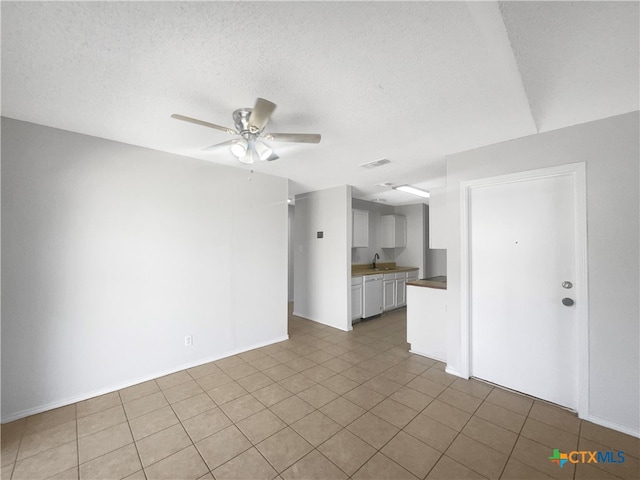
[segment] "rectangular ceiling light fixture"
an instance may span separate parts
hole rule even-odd
[[[385,158],[382,159],[366,163],[359,165],[360,167],[369,169],[374,168],[390,163],[390,160],[389,160]]]
[[[412,186],[406,185],[401,185],[399,186],[393,187],[393,189],[401,191],[415,195],[425,198],[429,198],[430,194],[429,192]]]

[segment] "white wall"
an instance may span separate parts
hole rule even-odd
[[[428,226],[425,223],[425,213],[427,206],[422,203],[417,204],[400,206],[395,207],[395,213],[406,217],[407,225],[407,238],[406,247],[402,248],[396,248],[396,260],[397,265],[402,266],[419,267],[419,278],[423,278],[425,273],[425,252],[424,248],[425,242],[428,242],[427,231]]]
[[[321,323],[346,331],[351,329],[350,281],[351,275],[350,250],[352,230],[351,219],[351,186],[342,186],[296,196],[294,231],[294,314]],[[316,238],[319,231],[323,232],[325,238]]]
[[[288,208],[288,302],[294,302],[294,257],[293,232],[295,217],[295,205],[289,205]]]
[[[446,257],[447,251],[444,249],[433,249],[429,248],[429,224],[430,206],[427,206],[425,220],[425,236],[426,238],[424,247],[425,251],[425,267],[424,278],[428,278],[436,276],[447,276],[447,268]]]
[[[371,264],[373,260],[375,253],[379,253],[380,259],[378,262],[394,262],[396,258],[396,254],[395,249],[381,248],[381,215],[394,215],[394,207],[392,206],[353,198],[352,203],[353,209],[365,210],[369,212],[369,246],[365,247],[351,248],[351,264]]]
[[[247,171],[3,118],[2,134],[2,421],[8,420],[78,400],[256,346],[287,338],[287,180],[254,173],[250,179]],[[194,347],[184,348],[184,336],[193,335]]]
[[[590,384],[589,417],[592,421],[640,436],[640,370],[639,229],[639,133],[638,111],[627,114],[515,140],[450,156],[447,160],[448,272],[449,315],[448,320],[448,369],[460,372],[461,353],[460,314],[460,185],[462,181],[577,162],[586,162],[587,176],[588,265],[589,283],[589,379]]]

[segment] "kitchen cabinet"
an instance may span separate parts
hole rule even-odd
[[[351,284],[351,298],[352,306],[351,313],[352,323],[355,323],[360,320],[363,316],[363,276],[358,276],[356,277],[352,277]]]
[[[406,290],[407,272],[403,272],[395,274],[395,300],[396,298],[395,306],[398,308],[402,307],[406,305]]]
[[[381,248],[387,248],[406,247],[406,217],[401,215],[383,215],[381,218]]]
[[[396,308],[396,290],[395,273],[384,274],[383,281],[383,311],[387,311]]]
[[[442,187],[430,190],[429,207],[429,249],[446,249],[446,188]]]
[[[360,210],[352,209],[352,247],[356,248],[361,247],[368,247],[369,241],[369,212],[364,210]]]

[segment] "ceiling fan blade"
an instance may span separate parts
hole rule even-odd
[[[238,139],[233,139],[204,148],[203,147],[202,151],[212,151],[222,147],[229,146],[233,145],[239,141]]]
[[[207,122],[178,114],[172,114],[171,117],[172,118],[192,123],[211,128],[215,129],[231,134],[237,134],[236,131],[226,127]]]
[[[258,133],[265,127],[277,105],[263,98],[258,98],[251,112],[248,123],[249,129],[252,133]]]
[[[271,133],[264,135],[264,139],[271,141],[289,142],[306,143],[319,143],[321,139],[321,134],[306,134],[284,133]]]

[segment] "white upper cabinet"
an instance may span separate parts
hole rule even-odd
[[[430,190],[429,207],[429,249],[446,249],[446,188],[444,187]]]
[[[369,243],[369,212],[364,210],[360,210],[352,209],[352,247],[368,247]]]
[[[406,239],[407,235],[406,224],[406,217],[401,215],[383,215],[381,218],[381,247],[385,248],[406,247]]]

